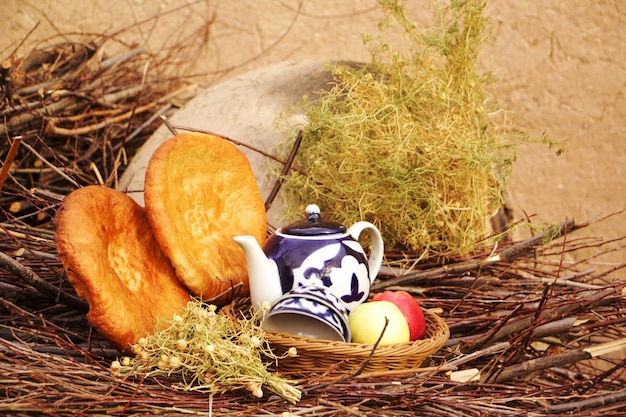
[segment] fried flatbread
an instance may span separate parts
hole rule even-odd
[[[100,333],[120,350],[126,350],[132,344],[153,331],[159,318],[170,319],[190,301],[189,291],[180,283],[170,262],[161,250],[153,234],[144,209],[123,193],[103,186],[89,186],[74,191],[66,197],[55,218],[56,228],[55,240],[59,257],[77,294],[89,303],[87,318]]]
[[[253,235],[261,245],[265,241],[267,224],[264,203],[248,160],[242,152],[222,137],[198,133],[186,133],[177,135],[160,145],[151,157],[146,170],[144,192],[147,215],[162,250],[171,261],[180,280],[195,294],[218,305],[225,303],[235,295],[245,295],[249,293],[247,266],[243,251],[232,238],[239,235]],[[235,294],[228,292],[235,288]]]

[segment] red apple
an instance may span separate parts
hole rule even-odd
[[[376,294],[372,299],[372,301],[377,301],[384,300],[389,301],[396,305],[401,311],[405,317],[408,323],[410,332],[410,340],[412,341],[420,339],[424,336],[426,328],[425,318],[422,310],[418,302],[407,291],[383,291],[385,292]]]

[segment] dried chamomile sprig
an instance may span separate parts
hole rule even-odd
[[[276,359],[269,347],[263,331],[255,320],[242,318],[236,321],[225,315],[217,314],[215,305],[206,306],[199,300],[191,300],[182,313],[168,320],[160,320],[155,333],[140,339],[132,348],[135,358],[124,357],[111,363],[112,372],[123,374],[132,373],[151,376],[179,375],[181,381],[173,385],[175,389],[200,391],[215,394],[238,389],[247,389],[255,398],[263,397],[263,386],[294,404],[301,398],[301,392],[282,377],[269,371],[262,358],[263,356]]]

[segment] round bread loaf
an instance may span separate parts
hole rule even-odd
[[[171,261],[179,278],[187,288],[203,299],[222,306],[236,295],[247,295],[249,291],[247,268],[244,252],[232,238],[239,235],[253,235],[261,245],[265,241],[267,224],[264,203],[248,160],[242,152],[222,137],[198,133],[185,133],[174,136],[159,146],[150,159],[146,171],[144,191],[146,209],[149,221],[162,250]]]
[[[89,303],[87,318],[100,333],[120,350],[127,350],[129,346],[153,331],[159,318],[169,319],[186,306],[191,297],[178,279],[172,266],[158,245],[153,234],[144,209],[123,193],[103,186],[88,186],[74,191],[66,197],[55,218],[56,228],[55,240],[59,257],[77,294]]]

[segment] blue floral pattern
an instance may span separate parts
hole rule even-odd
[[[344,304],[335,296],[322,287],[316,286],[308,286],[296,288],[282,296],[273,304],[267,317],[283,314],[299,314],[305,316],[313,317],[331,327],[345,341],[350,341],[351,335],[348,320],[349,313]]]
[[[352,245],[352,241],[345,240],[336,243],[328,244],[312,252],[303,260],[299,266],[293,269],[293,288],[315,286],[327,288],[329,292],[341,299],[349,311],[353,310],[356,306],[366,300],[369,293],[370,281],[366,257],[359,245]]]

